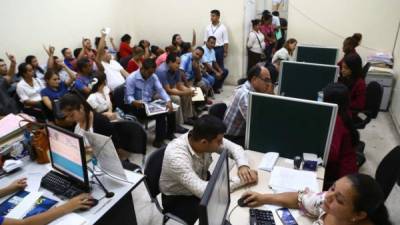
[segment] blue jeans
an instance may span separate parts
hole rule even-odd
[[[215,51],[216,61],[221,68],[223,69],[224,67],[224,46],[218,46],[220,47],[215,47],[214,49]]]
[[[222,68],[223,72],[222,76],[222,80],[221,78],[220,80],[216,78],[215,74],[209,74],[212,75],[215,80],[215,82],[213,86],[214,91],[215,90],[218,90],[222,88],[224,81],[228,75],[229,73],[228,69]]]
[[[208,85],[206,86],[212,87],[213,87],[213,86],[215,82],[215,78],[212,76],[206,73],[204,73],[202,78],[203,82],[204,82]]]

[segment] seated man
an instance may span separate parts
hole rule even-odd
[[[247,77],[247,81],[236,89],[234,97],[232,103],[227,110],[225,115],[224,122],[227,127],[226,138],[230,140],[239,145],[244,146],[245,138],[246,123],[248,104],[248,97],[250,91],[254,92],[265,93],[273,94],[273,86],[270,75],[269,71],[264,67],[259,66],[255,64],[248,72]]]
[[[223,138],[226,128],[222,121],[215,117],[210,115],[204,115],[196,121],[192,130],[169,143],[165,151],[159,185],[162,193],[162,203],[165,211],[173,214],[184,220],[189,224],[193,224],[198,219],[198,206],[201,198],[206,188],[208,179],[210,175],[208,170],[212,162],[211,152],[221,153],[223,149],[227,149],[230,157],[234,159],[238,168],[238,174],[242,184],[251,184],[257,182],[257,173],[249,168],[247,159],[244,152],[243,148]]]
[[[74,65],[76,64],[76,60],[73,55],[72,50],[68,48],[63,48],[61,51],[62,54],[64,58],[64,63],[68,68],[72,70],[74,69]]]
[[[181,124],[184,123],[189,125],[193,125],[194,113],[192,101],[192,97],[195,92],[189,87],[185,86],[181,79],[181,72],[179,69],[180,61],[180,57],[176,54],[172,53],[167,56],[166,61],[157,68],[156,73],[161,83],[166,91],[170,96],[173,102],[180,105],[179,109],[177,113],[177,124]],[[183,127],[177,125],[177,131]],[[186,129],[183,133],[187,132]]]
[[[175,114],[171,112],[173,111],[171,99],[163,88],[158,78],[154,73],[156,68],[156,65],[153,59],[148,58],[144,60],[142,67],[138,70],[132,73],[126,80],[125,103],[132,106],[132,113],[139,118],[146,118],[147,116],[144,108],[144,104],[152,101],[156,94],[167,102],[167,106],[170,112],[166,114],[160,114],[153,116],[156,120],[156,130],[155,139],[153,143],[154,147],[158,148],[164,145],[163,141],[165,138],[174,139],[175,123]],[[168,124],[166,128],[166,117],[168,117]]]
[[[203,46],[204,52],[204,54],[202,58],[202,62],[205,67],[207,73],[215,77],[215,82],[213,86],[214,92],[218,94],[219,93],[224,81],[228,75],[228,70],[224,68],[221,68],[216,61],[215,51],[214,49],[216,41],[216,38],[213,36],[208,37],[208,38],[205,46]]]

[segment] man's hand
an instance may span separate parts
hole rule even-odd
[[[241,166],[238,171],[238,175],[241,181],[241,183],[246,184],[252,184],[257,183],[258,179],[258,175],[256,171],[255,170],[251,170],[248,166]]]
[[[17,180],[16,180],[10,184],[8,185],[10,186],[6,187],[10,189],[10,191],[15,192],[19,190],[23,190],[27,185],[27,178],[22,178]]]
[[[228,54],[228,52],[226,51],[224,51],[224,58],[226,58]]]
[[[171,112],[173,111],[173,106],[171,101],[168,101],[166,105],[166,107],[170,113]]]
[[[16,61],[15,56],[6,52],[6,55],[10,62],[15,63],[16,63]]]
[[[133,101],[132,105],[136,108],[143,108],[144,106],[143,102],[141,101]]]
[[[219,71],[215,72],[215,75],[217,80],[221,80],[222,78],[222,72],[217,72]]]
[[[111,43],[115,40],[114,39],[113,37],[110,37],[109,40]]]

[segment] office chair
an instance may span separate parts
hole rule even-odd
[[[364,129],[366,126],[371,120],[376,118],[380,108],[380,105],[383,93],[383,89],[381,85],[377,82],[373,81],[368,84],[366,91],[366,101],[365,110],[364,110],[358,113],[362,113],[366,115],[366,119],[356,118],[356,121],[354,125],[356,129]]]
[[[146,161],[144,170],[145,178],[145,185],[148,192],[151,198],[151,200],[156,206],[159,212],[163,214],[163,225],[170,219],[182,224],[186,224],[186,222],[174,215],[170,213],[166,213],[158,201],[157,197],[160,193],[159,185],[159,181],[161,173],[163,160],[166,147],[161,148],[156,150],[149,155]]]
[[[384,193],[384,199],[386,200],[390,193],[395,183],[399,181],[400,175],[400,166],[399,168],[398,164],[400,161],[400,146],[397,146],[389,152],[383,159],[380,163],[376,171],[375,177],[376,181],[380,184]]]
[[[362,69],[362,78],[365,79],[371,66],[371,63],[369,62],[367,62]]]
[[[227,108],[227,105],[224,103],[217,103],[213,105],[209,108],[209,114],[215,116],[220,119],[223,120],[224,118],[225,112]]]

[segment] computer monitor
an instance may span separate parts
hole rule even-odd
[[[83,190],[88,191],[90,190],[89,186],[89,182],[86,161],[84,144],[83,143],[83,137],[61,128],[56,126],[51,125],[47,125],[47,128],[49,143],[50,154],[52,167],[56,170],[67,176],[71,180],[75,181],[74,184],[82,188]]]
[[[301,62],[305,62],[322,64],[335,65],[337,61],[338,53],[338,48],[331,47],[317,46],[302,45],[298,45],[297,47],[296,56],[296,61]]]
[[[265,153],[268,152],[277,152],[283,157],[292,159],[296,156],[302,156],[303,153],[312,153],[323,159],[325,166],[328,159],[338,106],[334,104],[287,97],[264,94],[251,92],[249,98],[249,104],[247,116],[246,131],[246,148],[251,150]]]
[[[229,208],[230,202],[229,170],[228,161],[228,154],[226,148],[221,154],[219,158],[200,202],[199,209],[199,225],[222,225],[226,224],[226,215]]]

